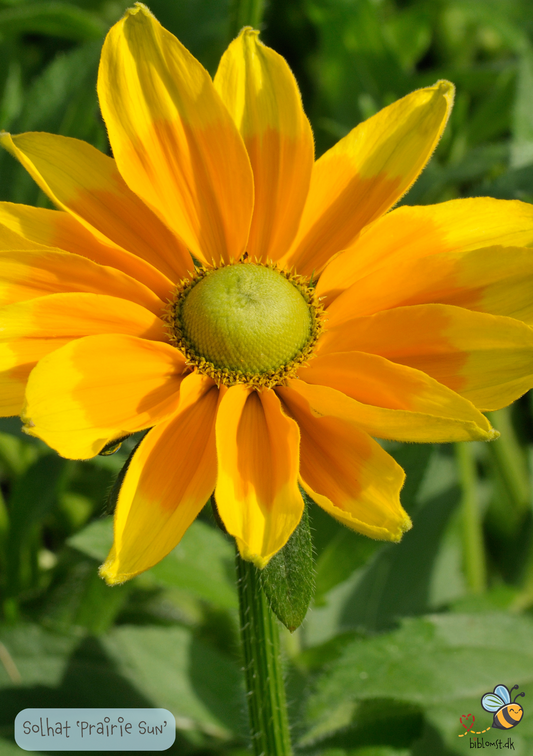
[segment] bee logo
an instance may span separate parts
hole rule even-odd
[[[525,696],[524,692],[518,693],[511,703],[511,692],[520,686],[516,685],[510,691],[505,685],[501,684],[495,687],[493,692],[483,695],[481,702],[482,708],[488,712],[494,712],[493,727],[505,730],[515,727],[521,721],[524,712],[522,706],[516,703],[516,699],[521,696]]]

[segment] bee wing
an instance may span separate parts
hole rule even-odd
[[[482,697],[481,702],[483,709],[490,712],[494,712],[500,709],[506,703],[500,696],[494,693],[487,693]]]
[[[510,693],[508,689],[505,685],[501,684],[496,686],[494,690],[494,694],[502,699],[504,704],[510,703]]]

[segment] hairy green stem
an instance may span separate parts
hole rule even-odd
[[[256,756],[291,756],[292,752],[289,730],[286,699],[280,653],[279,631],[277,621],[269,607],[261,585],[260,574],[253,564],[244,560],[237,554],[236,560],[241,636],[243,650],[245,678],[253,751]]]
[[[244,26],[251,26],[256,29],[260,28],[265,6],[265,0],[232,0],[230,8],[230,38],[234,39],[239,33]]]
[[[462,510],[464,557],[466,578],[469,589],[473,593],[482,593],[486,588],[486,568],[481,515],[479,505],[477,486],[477,476],[475,462],[471,445],[467,442],[455,443],[456,453],[459,470],[462,493]]]

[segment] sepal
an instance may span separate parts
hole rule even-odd
[[[273,556],[267,565],[261,572],[261,584],[271,609],[282,623],[291,633],[300,626],[314,597],[316,588],[315,569],[315,562],[307,508],[305,506],[300,522],[283,548]]]

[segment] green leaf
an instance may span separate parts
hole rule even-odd
[[[429,611],[432,583],[442,542],[448,530],[452,515],[459,503],[460,490],[457,484],[457,473],[454,457],[449,455],[450,447],[443,446],[439,451],[430,447],[431,455],[422,480],[415,487],[410,505],[416,504],[416,508],[412,511],[413,527],[404,537],[400,544],[386,544],[367,568],[359,583],[346,599],[342,617],[343,627],[357,627],[375,630],[391,627],[398,617],[413,614],[421,614]],[[416,450],[418,446],[411,446],[410,450]]]
[[[182,589],[220,609],[235,609],[237,605],[234,571],[234,558],[233,547],[221,532],[198,519],[189,527],[178,546],[147,573],[160,586]],[[67,541],[68,545],[100,562],[105,560],[113,541],[113,524],[111,518],[96,520]]]
[[[229,29],[229,0],[190,0],[186,2],[168,2],[168,0],[153,0],[149,4],[150,9],[164,27],[176,34],[184,45],[207,69],[213,76],[216,71],[219,61],[229,41],[228,35]]]
[[[404,620],[398,630],[380,636],[351,643],[320,677],[308,702],[306,716],[308,729],[303,741],[308,742],[334,734],[341,727],[353,727],[352,742],[357,743],[356,729],[359,721],[358,706],[363,701],[392,699],[430,711],[433,723],[437,722],[444,733],[453,732],[457,743],[458,719],[462,713],[473,711],[480,725],[489,726],[492,718],[481,710],[479,698],[500,683],[518,685],[528,693],[533,691],[533,621],[529,618],[499,613],[473,615],[437,615]]]
[[[2,738],[0,740],[0,756],[20,756],[20,748],[14,741],[10,742]]]
[[[323,550],[317,562],[317,586],[316,605],[324,605],[325,595],[337,585],[350,578],[354,571],[364,566],[377,549],[381,548],[381,544],[344,528],[338,530]],[[428,444],[418,445],[388,442],[385,448],[406,471],[406,482],[401,494],[401,502],[410,514],[416,509],[417,504],[416,497],[435,448]]]
[[[410,750],[401,748],[399,749],[387,746],[367,746],[369,747],[358,748],[356,750],[333,747],[323,751],[320,751],[320,756],[413,756]]]
[[[64,481],[64,475],[67,469],[67,461],[54,454],[46,454],[28,467],[25,473],[17,480],[9,501],[10,522],[6,550],[6,595],[15,596],[23,585],[31,580],[22,569],[29,566],[28,561],[23,559],[24,549],[30,546],[35,536],[35,528],[48,514],[57,503]]]
[[[12,660],[24,685],[45,685],[54,686],[60,684],[68,663],[68,655],[73,651],[80,639],[73,634],[57,634],[41,628],[37,625],[22,623],[16,626],[0,625],[0,639]],[[0,689],[9,686],[13,683],[4,666],[0,663]]]
[[[93,521],[83,529],[67,540],[67,544],[81,552],[98,561],[104,561],[113,543],[113,522],[111,518],[106,518]]]
[[[150,573],[161,585],[183,589],[219,608],[236,609],[238,604],[235,584],[234,547],[221,531],[197,519],[187,530],[180,543],[167,557],[151,569]]]
[[[38,454],[38,450],[37,445],[28,440],[16,436],[9,433],[0,432],[0,463],[10,477],[15,477],[23,473],[27,466],[37,458]]]
[[[358,748],[356,751],[351,749],[350,750],[334,748],[321,752],[321,756],[412,756],[412,752],[408,749],[385,746],[367,746],[369,747]]]
[[[142,691],[153,706],[171,709],[176,717],[179,728],[198,730],[217,737],[227,738],[240,732],[243,719],[242,715],[245,705],[239,666],[197,639],[186,628],[120,627],[113,631],[102,641],[103,647],[112,658],[118,672],[138,690]]]
[[[384,446],[386,450],[400,465],[406,473],[406,480],[401,493],[401,503],[411,515],[418,505],[418,496],[424,479],[428,474],[429,465],[435,463],[436,446],[431,444],[411,444],[396,442],[385,442]]]
[[[190,629],[179,627],[146,627],[124,626],[114,629],[104,637],[94,638],[82,632],[60,634],[28,623],[14,627],[0,625],[0,637],[21,678],[21,684],[14,684],[0,663],[0,732],[7,735],[19,710],[28,707],[167,707],[175,715],[179,729],[225,739],[240,736],[245,704],[238,664],[194,637]]]
[[[504,45],[514,53],[522,51],[528,42],[526,29],[529,18],[527,4],[510,2],[512,0],[449,0],[445,3],[446,13],[438,20],[446,22],[448,37],[447,41],[454,49],[450,50],[457,61],[463,63],[472,63],[473,57],[486,45],[487,29],[492,33],[492,44]],[[479,34],[482,29],[486,35]],[[520,5],[524,7],[520,13]],[[520,14],[525,17],[520,20]]]
[[[151,706],[150,701],[116,670],[114,660],[98,640],[90,637],[78,629],[74,632],[65,629],[61,634],[35,625],[23,624],[13,627],[0,625],[0,637],[21,677],[21,683],[15,683],[8,679],[0,664],[0,731],[3,735],[12,732],[13,721],[18,712],[24,708],[57,707],[136,707]]]
[[[412,71],[415,65],[425,54],[431,43],[431,26],[429,20],[430,10],[428,6],[419,6],[404,10],[400,13],[394,15],[388,19],[387,29],[389,38],[397,56],[406,71]]]
[[[315,592],[315,570],[312,539],[310,531],[307,507],[305,507],[301,520],[285,546],[275,555],[261,572],[261,583],[271,609],[282,623],[292,632],[302,623]]]
[[[366,537],[345,528],[338,530],[321,554],[317,562],[317,588],[315,602],[315,606],[324,605],[326,594],[336,586],[350,578],[354,571],[364,566],[381,544]]]
[[[55,571],[52,583],[39,602],[38,616],[43,625],[60,630],[74,626],[79,632],[83,627],[96,636],[108,631],[125,607],[135,587],[131,582],[109,588],[99,576],[96,563],[77,552],[72,552],[63,556]]]
[[[423,735],[424,719],[420,707],[388,699],[358,702],[346,701],[344,705],[339,707],[336,713],[336,720],[329,720],[323,733],[318,729],[314,731],[312,739],[308,740],[304,738],[300,745],[310,745],[318,742],[322,746],[345,747],[344,754],[358,756],[362,753],[378,756],[382,754],[404,754],[413,756],[412,751],[407,749]],[[424,754],[436,755],[436,750],[428,750]],[[354,733],[354,720],[358,730]],[[318,753],[322,756],[323,752],[321,747]],[[326,734],[335,729],[335,734]]]
[[[402,60],[397,56],[398,41],[390,42],[395,35],[388,34],[384,4],[365,0],[354,2],[339,2],[335,0],[309,0],[308,13],[318,40],[318,49],[313,52],[313,67],[319,74],[315,85],[323,102],[323,114],[349,129],[400,95],[407,94],[407,84]],[[324,134],[319,122],[315,131],[317,143],[317,153],[320,154],[336,140]]]
[[[98,108],[95,87],[98,62],[101,46],[100,42],[89,42],[67,53],[58,54],[24,93],[23,106],[20,115],[9,125],[13,132],[34,131],[45,131],[83,139],[104,150],[108,147],[104,129],[98,117]],[[43,203],[43,196],[25,170],[9,155],[3,151],[0,155],[0,172],[2,179],[0,186],[0,199],[30,204]]]
[[[374,549],[373,557],[361,565],[365,540],[356,534],[348,533],[349,538],[339,536],[324,550],[319,561],[319,585],[325,585],[344,574],[344,580],[321,596],[323,602],[309,615],[306,627],[306,637],[309,645],[321,644],[337,634],[354,629],[372,631],[387,629],[402,615],[427,613],[430,609],[431,586],[441,541],[446,531],[450,517],[459,500],[454,460],[428,445],[387,444],[387,449],[408,470],[404,501],[413,518],[413,529],[407,533],[399,544],[378,544],[370,541],[366,549]],[[339,551],[339,562],[335,567],[335,548],[339,541],[343,549]],[[350,560],[355,572],[349,573]],[[349,543],[353,543],[353,553],[349,552]]]
[[[6,35],[17,34],[44,34],[79,41],[87,41],[101,38],[106,33],[106,25],[99,17],[94,14],[63,2],[43,2],[26,4],[6,9],[0,10],[0,34]]]
[[[23,111],[13,126],[18,130],[43,130],[84,138],[94,133],[98,112],[98,108],[95,87],[98,63],[101,47],[100,42],[90,42],[68,52],[57,55],[38,78],[34,80],[25,97]],[[78,124],[74,115],[79,118]]]
[[[11,60],[8,65],[3,86],[3,92],[0,101],[0,122],[4,130],[9,129],[11,123],[19,114],[22,108],[24,92],[23,94],[21,66],[19,60]],[[7,60],[8,54],[8,50],[7,46],[0,46],[0,55],[5,55]]]
[[[508,66],[503,66],[501,71],[487,91],[464,125],[470,144],[476,145],[506,135],[510,129],[513,116],[513,105],[516,95],[516,64],[513,59]],[[485,144],[484,148],[489,149],[495,145]],[[460,169],[462,161],[459,161],[456,167]]]
[[[533,51],[527,49],[521,57],[519,67],[513,118],[513,140],[511,144],[511,168],[517,169],[533,163],[533,115],[531,111],[531,104],[533,97]]]

